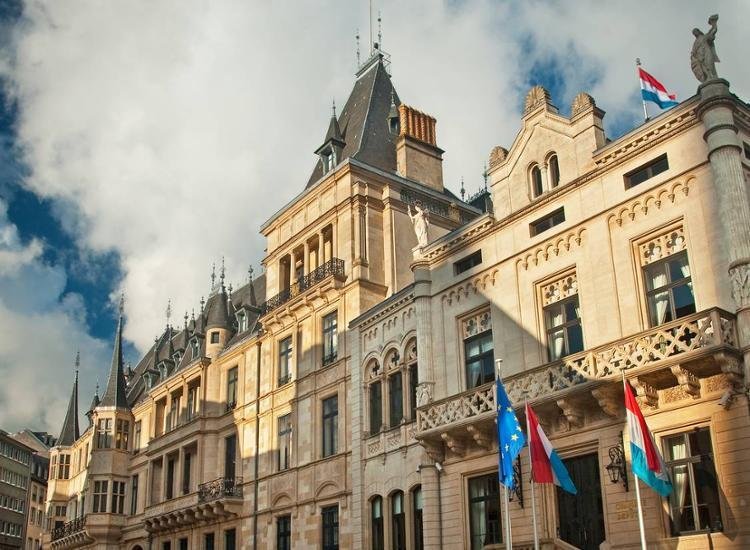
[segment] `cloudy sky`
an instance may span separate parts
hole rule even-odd
[[[172,0],[29,2],[2,0],[0,4],[0,380],[0,427],[10,431],[26,426],[58,432],[71,384],[75,350],[81,349],[82,409],[89,405],[95,383],[106,384],[117,294],[126,292],[128,359],[134,363],[164,325],[168,298],[180,313],[194,307],[208,290],[210,265],[225,255],[229,280],[240,284],[251,264],[257,271],[265,246],[257,231],[262,221],[302,190],[315,161],[313,153],[325,133],[332,98],[342,106],[353,84],[356,67],[355,36],[359,28],[363,59],[369,52],[367,1],[275,2]],[[750,3],[740,1],[600,2],[373,0],[374,10],[382,13],[383,48],[392,55],[392,77],[402,100],[437,117],[447,185],[457,192],[462,176],[469,192],[479,189],[484,162],[494,144],[509,147],[517,130],[523,97],[532,84],[543,83],[564,115],[577,91],[588,91],[605,111],[608,135],[618,136],[642,122],[634,59],[641,56],[644,66],[684,100],[697,90],[689,65],[692,27],[706,28],[707,15],[719,11],[719,72],[741,98],[750,98],[750,74],[741,53]]]

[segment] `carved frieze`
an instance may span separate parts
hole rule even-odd
[[[484,311],[470,317],[466,318],[461,321],[462,339],[465,339],[491,329],[491,317],[489,309]]]
[[[541,288],[542,300],[543,306],[546,306],[577,294],[578,290],[577,274],[573,272],[544,285]]]
[[[637,218],[641,218],[646,216],[651,212],[657,211],[668,205],[675,204],[678,198],[688,196],[690,184],[695,178],[690,176],[685,182],[679,181],[671,183],[650,191],[644,195],[642,195],[630,202],[619,206],[615,209],[611,211],[607,218],[610,224],[616,224],[618,227],[629,221],[633,221]]]
[[[639,245],[639,252],[641,265],[646,265],[687,249],[687,245],[683,226],[679,226],[656,236],[647,241]]]
[[[526,270],[533,266],[537,266],[549,260],[563,255],[572,249],[581,245],[586,232],[585,228],[580,228],[565,234],[556,236],[523,255],[516,262]]]

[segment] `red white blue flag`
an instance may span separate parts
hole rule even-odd
[[[526,409],[529,442],[531,458],[531,466],[532,478],[535,483],[553,483],[568,492],[576,494],[577,490],[564,465],[539,424],[538,419],[528,403]]]
[[[662,458],[654,442],[653,436],[647,426],[629,383],[623,379],[624,385],[625,403],[631,451],[631,457],[633,474],[653,489],[663,497],[668,496],[672,490],[670,477]]]
[[[655,103],[662,109],[666,109],[677,105],[676,94],[668,92],[665,86],[650,74],[638,66],[641,90],[643,100]]]

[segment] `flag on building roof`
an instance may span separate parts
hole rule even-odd
[[[535,483],[548,484],[553,483],[569,493],[576,494],[577,490],[561,460],[540,425],[537,417],[531,407],[527,404],[526,409],[529,443],[531,459],[531,468],[532,478]]]
[[[525,436],[503,385],[501,381],[497,380],[496,385],[497,423],[499,450],[499,481],[509,489],[512,489],[514,484],[513,473],[513,463],[525,444]]]
[[[649,430],[633,393],[632,389],[627,381],[623,380],[624,384],[625,402],[630,443],[632,468],[633,474],[653,489],[663,497],[668,496],[672,490],[670,477],[662,458],[654,442],[653,436]]]
[[[666,109],[677,105],[676,94],[668,92],[665,86],[650,74],[638,66],[642,98],[646,101],[650,101],[657,104],[662,109]]]

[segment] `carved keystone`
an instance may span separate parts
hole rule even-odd
[[[651,409],[657,409],[659,403],[658,394],[655,388],[636,377],[630,381],[636,391],[636,400],[641,408],[647,407]]]
[[[689,395],[691,395],[693,399],[699,399],[701,396],[701,388],[699,379],[690,371],[679,365],[673,365],[671,370],[682,390]]]
[[[591,391],[592,396],[596,399],[601,410],[608,416],[612,418],[617,418],[621,416],[624,410],[622,406],[622,395],[619,389],[619,385],[612,385],[610,386],[602,386]]]

